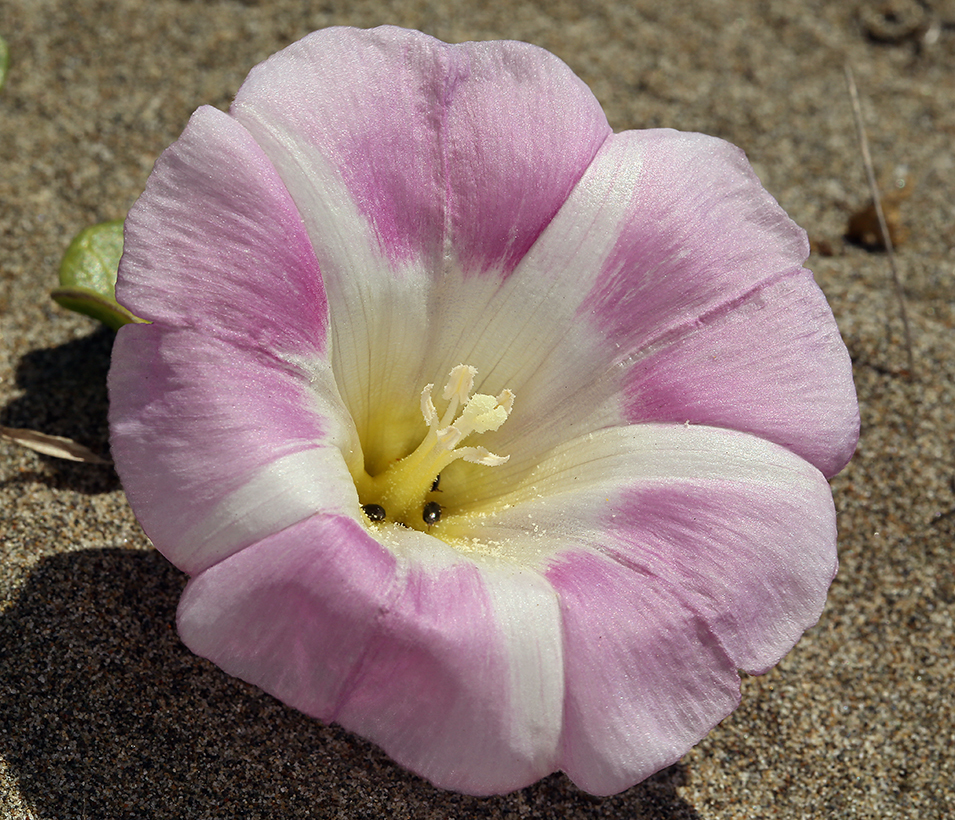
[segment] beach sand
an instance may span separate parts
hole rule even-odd
[[[936,0],[863,4],[800,0],[690,0],[661,11],[659,2],[379,2],[375,1],[0,0],[0,32],[10,46],[11,70],[0,96],[0,424],[67,436],[108,455],[105,382],[112,334],[49,301],[61,255],[76,232],[98,221],[122,218],[141,191],[154,161],[201,103],[225,108],[251,66],[309,31],[331,25],[399,24],[451,41],[506,38],[530,41],[558,54],[593,88],[616,130],[663,126],[718,135],[743,147],[767,188],[809,233],[816,249],[808,263],[831,302],[853,359],[862,412],[862,437],[853,463],[832,482],[839,516],[841,566],[821,620],[772,673],[743,680],[743,704],[680,762],[621,795],[600,800],[581,792],[559,773],[512,795],[481,800],[443,792],[394,765],[369,742],[307,718],[190,654],[175,636],[174,610],[186,577],[154,551],[134,520],[112,468],[62,462],[0,442],[0,817],[50,820],[144,818],[627,818],[879,818],[955,817],[955,559],[955,2]],[[843,241],[849,217],[869,200],[844,74],[847,60],[855,71],[878,180],[888,193],[905,181],[897,262],[908,303],[916,371],[911,373],[885,255]]]

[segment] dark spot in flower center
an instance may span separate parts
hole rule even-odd
[[[383,521],[386,517],[386,510],[379,504],[370,503],[362,506],[363,511],[368,519],[373,522],[378,522]]]
[[[442,510],[441,506],[436,502],[432,501],[425,504],[423,509],[422,516],[424,522],[429,526],[433,525],[440,520]]]

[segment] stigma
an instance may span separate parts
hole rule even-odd
[[[383,510],[388,521],[419,529],[429,530],[440,518],[441,505],[427,497],[437,491],[437,482],[441,472],[449,464],[459,459],[476,464],[492,467],[505,464],[510,456],[496,454],[470,441],[473,436],[498,430],[510,415],[515,397],[510,390],[504,389],[497,397],[480,393],[472,395],[477,369],[467,365],[458,365],[452,369],[440,397],[446,403],[440,416],[434,402],[434,384],[428,384],[420,393],[420,410],[427,429],[418,448],[373,477],[364,472],[355,478],[362,509],[374,508],[375,516],[367,515],[368,521],[380,521],[378,511]]]

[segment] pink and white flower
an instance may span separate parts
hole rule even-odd
[[[857,440],[858,416],[849,360],[826,301],[803,264],[807,238],[761,187],[740,150],[713,137],[662,130],[612,133],[595,97],[556,56],[516,41],[446,45],[419,33],[392,28],[363,31],[337,28],[313,33],[252,70],[228,114],[204,106],[159,161],[128,220],[117,294],[123,305],[152,324],[127,325],[118,333],[110,376],[112,451],[132,507],[158,549],[192,577],[179,606],[179,634],[193,651],[310,715],[353,729],[438,786],[476,794],[511,791],[559,769],[589,793],[617,793],[678,759],[737,705],[740,669],[759,674],[774,665],[819,617],[836,565],[834,509],[826,478],[846,465]]]

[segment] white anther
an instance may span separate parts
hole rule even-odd
[[[505,389],[497,396],[497,401],[500,407],[504,409],[506,415],[508,417],[513,407],[515,395],[510,389]]]
[[[466,434],[456,427],[452,425],[436,431],[437,442],[446,450],[454,450]]]
[[[464,461],[487,466],[499,466],[505,463],[509,460],[509,456],[502,456],[492,453],[483,447],[466,447],[456,451]]]
[[[430,429],[437,423],[438,419],[436,410],[432,398],[433,384],[429,384],[422,390],[420,406],[422,414],[426,423]]]
[[[476,368],[464,365],[458,365],[449,372],[449,379],[443,391],[443,397],[447,400],[456,400],[460,404],[465,403],[474,387],[474,378],[477,372]]]
[[[468,402],[458,419],[452,425],[462,431],[462,436],[466,436],[473,432],[482,433],[498,429],[508,417],[508,411],[501,405],[495,397],[484,394],[475,394]]]

